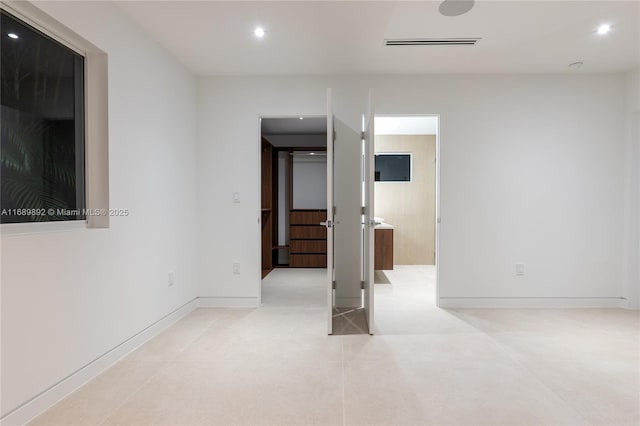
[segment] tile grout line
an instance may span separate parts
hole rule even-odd
[[[538,383],[552,395],[564,404],[566,408],[580,418],[584,420],[585,424],[590,423],[587,419],[583,417],[581,413],[572,406],[570,405],[568,401],[549,386],[538,376],[526,362],[524,359],[527,355],[518,356],[515,350],[514,350],[507,345],[501,342],[492,335],[490,331],[482,329],[474,325],[472,325],[476,330],[481,331],[483,335],[487,337],[500,348],[503,353],[517,366],[522,369],[523,372],[529,375],[532,379]]]
[[[144,382],[133,391],[119,404],[109,413],[105,415],[104,419],[98,425],[103,425],[127,403],[131,400],[132,397],[136,394],[154,378],[158,375],[160,371],[172,362],[189,347],[208,330],[210,329],[217,320],[215,318],[208,326],[204,328],[202,332],[189,341],[177,355],[170,360],[165,361],[157,368],[155,372],[148,377]],[[177,323],[159,335],[159,336],[174,327]]]

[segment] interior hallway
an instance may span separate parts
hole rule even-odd
[[[579,425],[596,424],[635,425],[640,421],[639,312],[619,309],[512,309],[442,310],[433,305],[418,309],[429,298],[416,296],[399,304],[396,296],[408,297],[419,283],[409,280],[404,288],[391,284],[376,285],[378,327],[381,334],[374,336],[360,334],[326,335],[324,270],[276,269],[263,282],[263,307],[259,309],[198,309],[32,422],[40,425],[153,424],[176,425],[246,424],[258,425],[307,424],[342,425],[348,424],[551,425]],[[386,276],[393,282],[401,277],[429,277],[429,271],[401,267]],[[434,283],[425,283],[424,292]]]

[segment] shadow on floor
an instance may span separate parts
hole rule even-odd
[[[391,282],[385,273],[381,270],[378,270],[374,271],[374,283],[377,284],[391,284]]]
[[[369,334],[366,316],[364,308],[333,308],[333,335],[359,335],[363,334],[365,335]]]

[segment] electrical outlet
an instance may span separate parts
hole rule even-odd
[[[240,262],[234,262],[233,265],[233,274],[240,274]]]
[[[519,276],[523,276],[524,274],[524,263],[516,263],[516,275]]]
[[[170,287],[174,285],[175,281],[175,272],[173,271],[169,271],[168,274],[168,286]]]

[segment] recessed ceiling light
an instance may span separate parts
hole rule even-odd
[[[604,35],[610,32],[611,28],[612,27],[608,24],[601,24],[597,29],[597,33],[600,35]]]
[[[9,37],[13,39],[17,39],[20,37],[17,34],[13,33],[9,33],[7,34],[8,36]]]
[[[265,30],[261,27],[256,27],[254,31],[254,35],[258,38],[263,38],[265,35]]]
[[[300,115],[299,120],[303,120],[305,118],[301,116]]]
[[[468,12],[474,7],[475,1],[473,0],[444,0],[439,7],[439,11],[442,15],[452,17],[459,16],[464,14]]]
[[[310,155],[316,155],[315,152],[310,152],[309,156]]]

